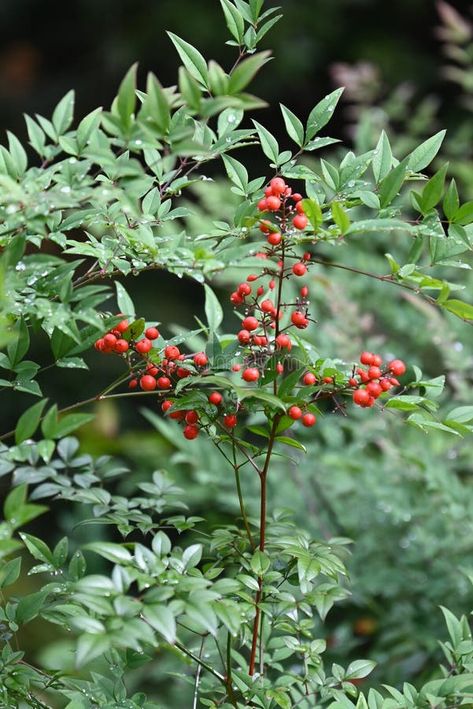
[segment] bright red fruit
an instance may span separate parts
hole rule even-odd
[[[143,338],[136,343],[135,348],[138,353],[143,354],[147,353],[148,352],[152,349],[152,343],[149,339],[145,338]]]
[[[401,359],[397,359],[392,361],[388,364],[388,368],[390,372],[396,376],[402,376],[406,371],[406,365]]]
[[[207,355],[203,352],[201,352],[196,354],[193,358],[195,365],[199,367],[203,367],[207,365],[208,363],[208,359]]]
[[[292,271],[294,275],[298,276],[302,276],[306,274],[307,270],[306,266],[302,263],[297,263],[292,267]]]
[[[218,406],[222,403],[223,399],[222,395],[218,392],[213,392],[209,395],[208,399],[210,403],[216,405],[214,406]]]
[[[242,297],[248,296],[247,295],[251,294],[251,290],[252,290],[248,283],[243,283],[238,286],[237,293]]]
[[[246,280],[249,282],[253,282],[257,280],[258,276],[254,274],[249,274]]]
[[[138,380],[134,378],[135,379],[131,379],[128,385],[128,386],[130,389],[134,389],[136,388],[138,384]]]
[[[300,329],[303,329],[307,327],[309,323],[308,319],[305,317],[303,313],[299,311],[296,311],[292,313],[291,317],[291,321],[293,325]]]
[[[277,374],[282,374],[284,371],[284,366],[282,363],[278,362],[276,365],[276,370]]]
[[[161,389],[169,389],[171,386],[171,380],[167,377],[163,376],[158,378],[157,382],[157,386]]]
[[[383,392],[383,388],[381,387],[380,383],[372,381],[367,384],[366,389],[370,396],[374,398],[378,398],[381,394]]]
[[[278,232],[272,232],[268,234],[267,240],[269,244],[273,246],[277,246],[281,243],[282,239],[282,235]]]
[[[382,390],[384,391],[388,391],[392,386],[392,384],[390,380],[386,378],[382,378],[379,380],[379,384]]]
[[[310,427],[314,426],[316,422],[316,418],[314,414],[311,413],[307,413],[302,416],[302,424],[306,427]]]
[[[169,345],[165,347],[164,354],[167,359],[173,360],[177,359],[180,355],[180,351],[178,347],[173,345]]]
[[[258,328],[259,324],[258,320],[253,316],[248,316],[242,321],[242,325],[245,330],[251,331],[255,330]]]
[[[377,354],[373,354],[372,366],[373,365],[379,367],[381,367],[383,360],[381,356]]]
[[[155,327],[150,327],[145,330],[145,334],[146,338],[150,340],[154,340],[158,338],[159,336],[159,332],[157,328]]]
[[[379,367],[375,366],[370,366],[367,373],[370,380],[371,379],[378,379],[381,375],[382,373]]]
[[[292,347],[292,342],[289,336],[285,334],[280,334],[275,338],[275,342],[278,348],[281,349],[286,349],[290,351]]]
[[[262,311],[266,313],[271,313],[274,309],[275,305],[274,307],[273,301],[269,299],[265,299],[261,304],[260,306]]]
[[[302,286],[300,290],[300,294],[302,298],[307,298],[307,297],[309,294],[309,290],[307,286]]]
[[[361,407],[365,407],[369,406],[369,403],[372,398],[369,393],[366,389],[357,389],[353,394],[353,402]]]
[[[258,202],[257,207],[259,211],[266,211],[268,207],[267,206],[267,200],[264,198],[263,198]]]
[[[245,345],[249,343],[251,338],[251,333],[247,330],[243,329],[238,333],[237,338],[241,344]]]
[[[186,439],[191,440],[196,439],[199,434],[199,429],[196,425],[190,424],[185,427],[183,431],[183,434]]]
[[[121,333],[125,332],[127,329],[129,325],[128,319],[127,321],[126,319],[117,324],[116,327],[116,329]]]
[[[375,355],[370,352],[366,351],[362,353],[360,357],[360,361],[362,364],[370,366],[370,365],[374,364],[373,359]]]
[[[166,400],[162,402],[161,407],[162,411],[165,413],[172,407],[173,403],[171,400]]]
[[[270,187],[273,195],[281,195],[286,189],[286,184],[283,178],[278,177],[274,177],[270,182]]]
[[[99,351],[102,351],[105,343],[103,338],[101,338],[97,340],[94,345],[95,349]]]
[[[302,416],[302,411],[299,407],[294,405],[289,408],[288,412],[288,416],[294,420],[299,420]]]
[[[316,384],[317,380],[316,376],[311,372],[306,372],[303,377],[302,380],[304,384],[304,385],[311,386],[315,384]]]
[[[153,376],[146,374],[141,377],[139,383],[140,383],[140,387],[145,391],[151,391],[155,389],[157,385],[157,381],[156,380]]]
[[[277,211],[280,209],[281,205],[281,200],[276,196],[270,196],[265,199],[266,205],[268,210],[273,211]]]
[[[300,202],[296,204],[296,212],[299,214],[304,214],[304,205],[301,203],[303,202]]]
[[[258,369],[254,367],[249,367],[251,368],[248,368],[243,371],[242,378],[247,382],[254,382],[258,380],[260,375],[259,371]]]
[[[293,193],[292,196],[293,201],[296,202],[300,202],[302,199],[302,195],[298,193]]]
[[[237,423],[237,416],[234,414],[226,414],[223,419],[224,425],[228,428],[232,428],[236,427]]]
[[[104,345],[108,348],[114,348],[115,344],[116,344],[117,340],[116,336],[110,333],[108,333],[103,337]]]
[[[126,352],[129,348],[129,346],[128,342],[124,339],[121,338],[116,341],[114,348],[117,353],[122,353]]]
[[[187,424],[195,424],[198,422],[199,418],[198,414],[196,411],[192,410],[186,413],[185,420]]]

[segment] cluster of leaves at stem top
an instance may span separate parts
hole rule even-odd
[[[74,93],[65,94],[49,119],[38,115],[25,118],[33,159],[13,133],[0,149],[1,331],[0,386],[26,397],[29,403],[15,430],[15,445],[0,448],[0,472],[14,483],[5,501],[0,532],[0,587],[7,589],[0,610],[0,698],[5,706],[42,708],[67,703],[68,709],[163,707],[159,699],[128,687],[129,674],[171,654],[183,662],[182,684],[194,706],[317,707],[376,709],[465,706],[473,690],[473,645],[468,623],[445,611],[450,640],[443,646],[447,664],[440,677],[418,690],[411,686],[359,694],[356,684],[374,669],[370,660],[325,668],[322,621],[334,603],[346,597],[346,538],[316,542],[283,511],[270,511],[265,549],[256,549],[240,524],[219,526],[209,536],[199,530],[201,518],[187,514],[183,493],[162,470],[119,495],[113,481],[128,472],[113,459],[78,454],[78,441],[70,435],[94,415],[71,410],[64,415],[42,395],[41,373],[47,367],[87,370],[84,352],[121,318],[103,311],[114,292],[122,315],[134,318],[134,304],[119,281],[113,292],[111,280],[157,268],[202,282],[230,268],[255,268],[252,237],[259,220],[256,206],[268,177],[251,175],[234,153],[259,145],[273,173],[303,184],[308,225],[295,238],[295,245],[321,245],[320,268],[331,268],[339,246],[388,233],[403,236],[407,249],[399,256],[388,253],[385,273],[358,272],[409,292],[471,325],[473,305],[455,295],[463,285],[444,278],[444,268],[461,268],[472,243],[473,203],[461,204],[453,180],[446,185],[447,167],[441,167],[429,180],[424,173],[440,149],[444,132],[432,136],[403,157],[395,157],[385,133],[367,152],[315,160],[313,154],[338,142],[324,133],[342,92],[337,90],[317,103],[305,121],[281,105],[290,148],[283,148],[261,121],[247,121],[246,114],[265,105],[245,89],[271,56],[257,46],[280,16],[275,8],[264,10],[262,0],[220,0],[237,58],[230,71],[207,59],[185,39],[169,34],[182,62],[176,86],[165,87],[150,73],[143,91],[137,87],[135,66],[128,72],[109,111],[98,108],[74,126]],[[47,511],[56,500],[86,506],[90,522],[115,531],[119,541],[96,540],[72,550],[66,536],[50,546],[38,536],[18,530]],[[182,193],[207,180],[207,165],[223,164],[237,206],[228,221],[218,220],[206,233],[189,233],[190,206],[178,206]],[[58,671],[36,667],[19,647],[18,632],[36,618],[74,632],[67,656]],[[471,430],[472,410],[454,410],[442,423],[434,419],[432,398],[401,396],[393,407],[409,412],[412,424],[464,434]],[[219,303],[207,286],[207,324],[191,334],[225,346],[229,340],[217,332],[222,321]],[[35,560],[28,574],[41,577],[43,583],[30,593],[15,593],[22,565],[21,549]],[[51,359],[43,364],[29,360],[30,341],[40,330],[50,339]],[[249,671],[248,655],[254,637],[255,592],[260,619],[256,672]],[[435,395],[441,392],[441,380],[423,381],[421,371],[414,371],[414,384]],[[235,472],[248,463],[244,439],[233,463]],[[88,570],[86,556],[109,562],[96,573]],[[266,399],[271,417],[282,404],[275,398]],[[76,669],[94,660],[94,671]],[[264,392],[240,396],[264,400]]]

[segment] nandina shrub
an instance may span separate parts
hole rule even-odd
[[[441,259],[434,272],[424,252],[464,247],[471,209],[460,205],[454,182],[445,190],[446,167],[428,179],[423,173],[439,151],[443,133],[431,137],[399,162],[383,133],[376,147],[359,156],[347,151],[340,161],[313,160],[309,154],[337,141],[317,134],[326,127],[342,91],[337,90],[316,104],[305,123],[282,105],[283,123],[297,150],[280,150],[277,140],[261,122],[243,124],[245,113],[264,104],[244,90],[269,56],[254,50],[276,19],[274,8],[263,12],[261,0],[221,4],[238,56],[229,73],[178,36],[170,35],[182,61],[178,87],[164,87],[150,74],[144,91],[136,87],[136,67],[124,79],[110,111],[95,110],[73,129],[73,93],[66,94],[49,119],[27,117],[28,141],[41,159],[28,168],[28,154],[13,134],[1,151],[4,269],[2,387],[27,400],[15,429],[2,435],[0,470],[13,485],[5,500],[2,526],[0,584],[8,594],[2,608],[1,698],[6,706],[131,707],[160,707],[185,702],[193,706],[316,707],[458,706],[471,694],[471,636],[467,622],[445,611],[451,640],[444,646],[447,668],[423,687],[358,695],[357,685],[375,665],[366,659],[324,669],[325,642],[319,623],[335,603],[347,597],[345,538],[317,541],[295,523],[291,512],[268,504],[268,483],[275,459],[303,450],[301,430],[317,435],[317,420],[333,412],[333,425],[359,407],[375,417],[396,410],[418,429],[465,435],[472,431],[469,406],[436,416],[442,379],[427,380],[416,366],[366,349],[352,362],[340,351],[323,358],[306,335],[318,320],[310,299],[315,273],[341,245],[348,247],[345,261],[329,265],[398,287],[465,320],[472,320],[473,306],[449,295],[458,286],[443,279]],[[232,475],[240,513],[231,524],[204,527],[202,518],[186,513],[185,494],[161,468],[123,493],[116,479],[128,473],[118,460],[79,453],[79,441],[69,435],[95,418],[82,410],[105,400],[149,401],[148,420],[169,420],[188,446],[213,446],[221,456],[225,479]],[[150,270],[163,270],[202,282],[205,293],[205,320],[195,330],[174,336],[161,311],[148,322],[136,310],[123,279]],[[210,161],[222,162],[238,204],[230,221],[216,221],[207,233],[194,235],[182,229],[190,206],[177,206],[182,191],[208,176],[202,171]],[[50,365],[81,378],[92,360],[93,350],[120,363],[123,372],[87,398],[60,409],[44,396],[41,375]],[[79,546],[77,539],[17,531],[58,505],[88,507],[93,540]],[[379,232],[400,233],[408,242],[410,252],[389,254],[390,273],[377,274],[349,263],[350,243],[364,235],[374,239]],[[64,659],[53,668],[41,666],[21,650],[23,628],[37,619],[71,633]],[[241,274],[228,298],[236,311],[231,332],[222,332],[223,308],[208,281],[236,269]],[[257,143],[269,161],[268,176],[250,178],[245,164],[230,154]],[[181,683],[163,699],[152,685],[155,666],[180,674]],[[28,360],[31,342],[41,333],[48,337],[53,362]],[[23,548],[28,554],[28,573],[40,581],[31,593],[20,589]],[[257,481],[257,515],[244,491]],[[408,205],[404,198],[409,181],[415,183]],[[104,309],[112,294],[117,303]]]

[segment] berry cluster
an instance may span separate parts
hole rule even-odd
[[[366,408],[372,407],[375,403],[376,399],[384,392],[388,391],[394,386],[399,386],[399,382],[396,377],[401,376],[406,372],[406,366],[402,360],[396,358],[383,367],[383,360],[380,355],[365,351],[360,355],[360,363],[368,368],[357,367],[349,381],[350,386],[356,388],[353,394],[353,401],[356,405]]]
[[[256,207],[258,211],[268,213],[269,219],[258,217],[257,222],[260,230],[266,237],[266,245],[255,255],[261,259],[261,272],[249,274],[230,296],[231,303],[241,310],[241,324],[236,336],[236,355],[231,370],[239,373],[245,383],[272,384],[274,394],[278,392],[279,382],[291,364],[291,350],[295,344],[294,331],[306,329],[312,320],[309,309],[309,286],[303,282],[297,289],[297,295],[286,300],[284,285],[291,279],[301,279],[307,275],[311,266],[311,253],[307,250],[301,257],[297,252],[298,242],[308,223],[302,195],[293,191],[281,177],[271,179]],[[190,440],[197,438],[201,429],[218,428],[229,432],[237,426],[239,413],[244,409],[231,390],[207,392],[207,401],[201,400],[197,408],[181,408],[179,396],[170,397],[178,381],[186,377],[200,375],[199,386],[204,387],[206,375],[213,374],[205,352],[184,355],[176,344],[164,342],[155,326],[145,328],[143,319],[130,323],[125,319],[95,342],[96,349],[103,353],[118,353],[128,364],[131,389],[139,388],[144,392],[160,391],[163,396],[161,407],[164,414],[183,424],[183,435]],[[316,406],[321,399],[331,399],[339,409],[338,395],[351,396],[355,404],[365,408],[373,406],[380,395],[400,383],[395,379],[407,370],[402,360],[394,360],[385,365],[380,355],[364,351],[360,357],[361,367],[354,367],[350,377],[338,372],[333,376],[317,376],[309,367],[300,380],[300,394],[289,398],[287,417],[311,428],[316,422]]]

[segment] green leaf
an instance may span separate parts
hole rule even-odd
[[[15,441],[17,445],[27,439],[31,438],[34,434],[40,422],[43,411],[47,402],[47,399],[43,399],[30,407],[22,414],[18,420],[15,431]]]
[[[306,447],[301,443],[297,440],[288,436],[278,436],[274,439],[278,442],[301,450],[306,453],[307,451]]]
[[[14,340],[8,344],[7,350],[10,363],[12,368],[16,366],[23,358],[28,351],[30,342],[29,332],[24,319],[20,318],[16,323],[12,333]]]
[[[246,195],[248,188],[248,173],[246,167],[236,159],[228,155],[223,154],[222,157],[228,177],[242,192],[242,193]]]
[[[109,649],[111,644],[111,640],[107,635],[91,634],[83,634],[78,639],[76,652],[75,654],[76,666],[81,667],[98,657],[102,657]]]
[[[137,64],[135,63],[128,71],[121,83],[119,87],[117,98],[117,110],[122,125],[126,130],[131,126],[133,113],[134,113],[136,102],[136,82]]]
[[[442,303],[442,307],[457,316],[465,320],[473,320],[473,305],[456,299],[450,299]]]
[[[171,117],[170,109],[168,100],[162,86],[157,78],[154,74],[149,73],[147,79],[147,99],[142,110],[146,111],[146,116],[154,121],[163,135],[167,133],[170,127]]]
[[[52,123],[58,137],[65,133],[72,123],[73,119],[75,96],[74,91],[71,90],[63,97],[54,110],[52,117]]]
[[[407,168],[414,172],[419,172],[428,166],[436,156],[440,148],[446,133],[446,131],[442,130],[424,142],[410,153],[403,163],[407,160]]]
[[[4,588],[10,585],[14,584],[19,577],[21,569],[21,556],[4,563],[0,568],[0,588]]]
[[[376,666],[376,662],[369,660],[356,660],[350,663],[346,671],[345,679],[360,679],[365,677],[371,673]]]
[[[102,108],[99,107],[84,117],[79,124],[76,135],[79,148],[81,150],[86,147],[89,140],[98,127],[102,117]]]
[[[309,115],[307,123],[306,132],[307,139],[312,139],[316,133],[320,131],[331,119],[336,106],[344,90],[343,88],[339,88],[322,99],[312,110]]]
[[[231,34],[239,44],[243,44],[244,26],[244,20],[237,8],[228,0],[220,0],[220,3],[225,16],[226,24]]]
[[[350,221],[349,217],[347,213],[340,202],[334,201],[331,206],[331,211],[333,219],[342,234],[346,233],[350,226]]]
[[[240,62],[230,75],[228,90],[230,94],[240,93],[252,80],[256,74],[271,58],[269,51],[264,51],[253,55]]]
[[[445,215],[449,221],[452,221],[459,209],[459,197],[457,187],[454,179],[452,179],[445,195],[443,202],[443,210]]]
[[[207,65],[205,59],[197,49],[187,42],[171,32],[167,32],[167,33],[177,50],[184,65],[191,75],[206,88],[209,88],[208,81],[208,74]]]
[[[289,136],[298,146],[302,146],[304,142],[304,128],[302,123],[298,117],[289,109],[282,104],[280,106],[283,116],[287,132]]]
[[[260,550],[256,550],[253,555],[250,562],[251,568],[254,573],[259,577],[262,577],[270,567],[271,563],[270,557],[264,552]]]
[[[215,332],[219,327],[223,319],[223,310],[218,299],[212,289],[206,284],[204,284],[205,294],[205,312],[209,329]]]
[[[12,489],[6,497],[3,508],[4,518],[8,521],[12,521],[18,514],[20,508],[23,507],[26,501],[27,489],[27,484],[22,484]]]
[[[286,408],[282,401],[276,396],[265,391],[258,389],[248,389],[241,387],[234,387],[235,392],[240,400],[243,400],[247,398],[254,398],[260,400],[273,406],[280,409],[285,412]]]
[[[391,169],[393,156],[389,140],[384,130],[383,129],[377,145],[373,153],[372,166],[373,173],[377,184],[384,179]]]
[[[20,533],[20,537],[30,553],[35,559],[49,564],[53,564],[53,556],[51,551],[45,542],[41,539],[25,533]]]
[[[432,210],[441,200],[443,193],[446,175],[448,167],[448,163],[446,163],[427,183],[424,188],[421,195],[421,207],[424,214]]]
[[[46,588],[42,590],[22,597],[19,602],[17,607],[16,616],[17,621],[21,624],[28,623],[36,617],[43,606],[45,599],[49,592]]]
[[[175,618],[171,610],[166,606],[158,604],[153,604],[151,605],[144,605],[142,612],[143,616],[148,623],[163,636],[168,643],[174,644],[176,640],[176,635],[177,631]]]
[[[381,208],[383,208],[389,205],[398,194],[401,187],[405,179],[407,168],[407,164],[405,160],[400,163],[383,178],[380,183],[379,195]]]
[[[192,568],[198,565],[202,557],[202,544],[195,544],[190,546],[184,550],[182,559],[184,563],[186,569]]]
[[[118,308],[120,313],[122,313],[125,317],[133,319],[135,318],[135,310],[134,305],[132,300],[128,294],[124,286],[119,282],[115,280],[115,285],[116,291]]]
[[[24,174],[27,168],[27,155],[22,145],[16,136],[9,131],[7,131],[9,150],[12,159],[16,169],[17,176],[20,177]]]
[[[109,560],[118,564],[129,563],[132,561],[132,557],[129,551],[123,546],[116,543],[99,541],[101,542],[93,542],[84,546],[85,549],[92,551]]]
[[[311,224],[315,231],[322,223],[323,221],[323,216],[321,208],[319,204],[313,199],[303,199],[302,201],[304,208],[304,212]]]
[[[453,220],[455,224],[459,224],[465,226],[470,224],[473,220],[473,200],[465,203],[461,206],[455,214]]]
[[[276,166],[278,164],[279,150],[279,146],[276,139],[274,137],[265,127],[253,119],[253,124],[255,125],[260,141],[263,152]]]

